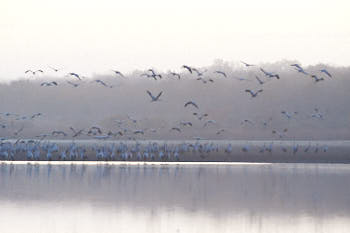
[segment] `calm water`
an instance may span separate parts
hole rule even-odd
[[[350,165],[322,164],[175,164],[116,164],[112,165],[95,163],[90,165],[78,164],[8,164],[2,163],[0,167],[0,233],[17,232],[51,233],[90,232],[198,232],[202,233],[223,232],[306,232],[338,232],[350,233]]]

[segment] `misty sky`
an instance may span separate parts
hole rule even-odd
[[[157,0],[141,1],[137,0],[123,1],[102,0],[98,1],[84,0],[71,1],[67,0],[54,1],[40,0],[1,0],[0,8],[0,81],[21,77],[26,69],[43,69],[50,65],[69,71],[75,71],[90,76],[92,72],[103,73],[114,67],[125,72],[137,69],[144,69],[151,66],[164,71],[168,69],[178,69],[184,62],[197,67],[212,64],[213,60],[218,58],[230,61],[244,60],[251,63],[274,62],[283,59],[296,59],[304,65],[323,63],[345,66],[350,65],[350,17],[348,13],[350,9],[349,0],[313,0],[305,1],[299,0],[291,1],[265,0],[227,1],[223,0],[209,1],[169,1]]]

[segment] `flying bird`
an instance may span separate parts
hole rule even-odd
[[[181,129],[177,127],[172,127],[171,130],[174,131],[181,132]]]
[[[196,108],[199,109],[198,105],[194,102],[193,101],[189,101],[185,103],[184,107],[187,107],[188,105],[192,105]]]
[[[216,124],[216,121],[214,120],[208,120],[208,122],[207,120],[203,126],[204,129],[206,127],[210,124]]]
[[[140,134],[144,135],[144,131],[142,130],[136,130],[132,133],[136,134]]]
[[[215,71],[214,73],[220,74],[224,76],[226,79],[227,77],[227,76],[225,72],[221,71]]]
[[[298,64],[292,64],[289,66],[292,66],[296,68],[296,72],[297,71],[303,74],[308,75],[310,75]]]
[[[59,70],[50,66],[48,67],[54,71],[54,72],[58,72]]]
[[[265,71],[263,68],[260,68],[260,69],[267,77],[271,78],[276,77],[277,79],[281,79],[280,78],[278,74],[274,74],[270,72]]]
[[[72,127],[69,128],[72,130],[73,134],[72,138],[73,137],[74,138],[78,136],[82,135],[82,134],[84,130],[84,129],[79,130],[77,131]]]
[[[39,85],[41,86],[56,86],[59,84],[57,82],[53,81],[51,82],[44,82]]]
[[[155,102],[161,100],[159,99],[163,92],[161,91],[157,96],[153,96],[151,92],[147,90],[146,93],[147,91],[147,93],[151,98],[152,99],[151,102]]]
[[[215,135],[219,135],[225,131],[224,129],[221,129],[215,133],[217,134]]]
[[[281,139],[283,137],[288,130],[286,127],[283,131],[284,132],[279,132],[275,130],[272,130],[272,134],[277,134]]]
[[[246,89],[245,92],[249,93],[252,95],[250,96],[254,98],[257,97],[258,94],[264,91],[261,89],[255,92],[251,91],[253,90]]]
[[[322,78],[319,78],[315,75],[311,75],[311,76],[315,81],[315,83],[322,81],[324,81],[324,80],[323,76]]]
[[[256,79],[260,85],[263,85],[265,82],[261,80],[258,76],[255,76]]]
[[[35,114],[34,114],[29,118],[33,119],[37,117],[42,116],[42,113],[37,113]]]
[[[120,76],[123,77],[125,76],[119,71],[117,70],[112,70],[115,74]]]
[[[190,122],[180,122],[180,125],[185,126],[192,126],[192,123]]]
[[[192,75],[192,68],[190,66],[184,65],[183,64],[182,68],[187,69]]]
[[[321,69],[320,72],[324,73],[331,78],[332,78],[332,75],[325,69]]]
[[[103,81],[99,79],[92,81],[100,84],[105,87],[113,88],[113,86],[110,86],[108,85]]]
[[[44,71],[40,69],[35,71],[30,70],[26,70],[25,73],[26,74],[30,72],[31,73],[34,75],[38,72],[44,73]]]
[[[202,72],[195,68],[192,68],[192,72],[193,71],[197,73],[197,76],[201,76],[206,72],[208,71],[206,70],[202,71]]]
[[[68,135],[63,131],[52,131],[51,135],[52,133],[52,136],[56,136],[61,135],[65,137],[66,136]]]
[[[180,74],[174,72],[170,72],[170,74],[176,77],[180,80],[181,78]]]
[[[70,72],[72,73],[68,73],[68,75],[75,77],[80,81],[81,81],[81,77],[76,73]]]
[[[241,63],[245,65],[247,67],[254,66],[256,65],[246,63],[246,62],[241,61]]]
[[[67,83],[76,88],[77,87],[80,85],[69,81],[67,81]]]

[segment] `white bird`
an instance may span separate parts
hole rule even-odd
[[[151,92],[148,90],[146,91],[147,93],[151,98],[152,99],[151,102],[155,102],[161,100],[159,99],[163,92],[161,91],[157,96],[153,96]]]

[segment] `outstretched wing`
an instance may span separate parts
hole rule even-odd
[[[162,90],[157,96],[155,99],[159,99],[159,98],[162,94]]]
[[[251,96],[254,96],[254,94],[251,90],[247,89],[244,91],[251,94]]]
[[[148,95],[152,98],[153,101],[154,97],[150,91],[148,90],[146,91]]]

